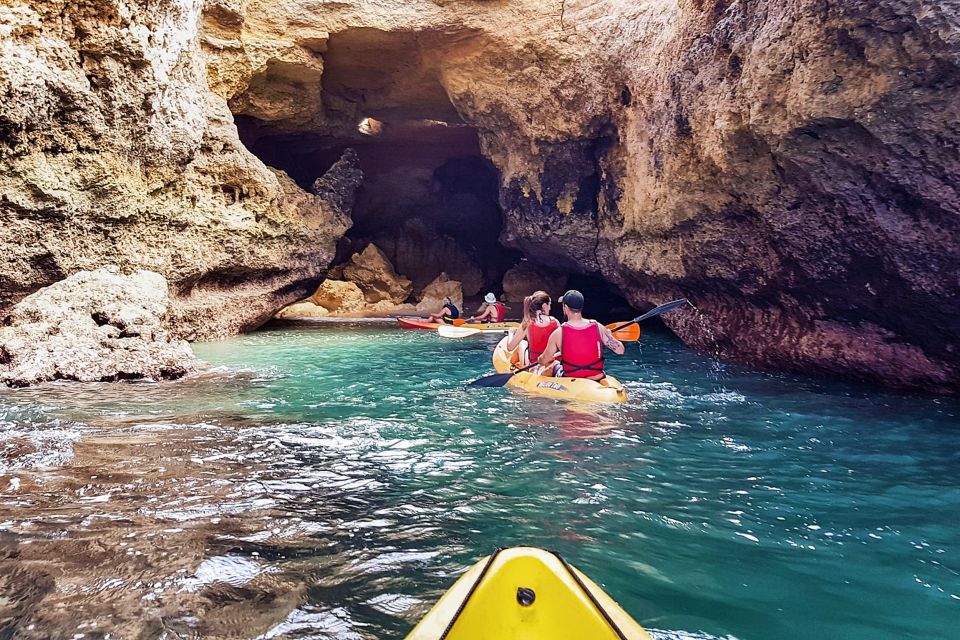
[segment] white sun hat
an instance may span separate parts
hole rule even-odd
[[[496,297],[493,292],[489,292],[484,296],[484,301],[489,304],[493,304],[497,301]]]

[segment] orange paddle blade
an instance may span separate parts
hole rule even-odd
[[[641,328],[639,324],[634,323],[613,332],[613,336],[620,341],[636,341],[640,339],[641,333]],[[613,330],[624,323],[613,323],[606,325],[608,329]]]
[[[459,319],[453,319],[452,324],[455,326],[461,326],[467,323],[464,319],[457,318]]]

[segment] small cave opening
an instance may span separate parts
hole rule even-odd
[[[332,269],[373,243],[386,255],[398,273],[412,281],[414,298],[442,272],[462,283],[464,295],[468,300],[489,291],[501,293],[503,274],[520,260],[520,253],[502,246],[499,241],[503,220],[499,199],[499,172],[481,153],[477,129],[464,124],[425,120],[383,122],[371,117],[362,118],[357,126],[358,136],[349,139],[305,133],[272,132],[270,124],[240,115],[236,120],[241,139],[250,150],[268,165],[283,170],[305,190],[350,148],[356,150],[364,176],[352,212],[353,226],[339,243]]]

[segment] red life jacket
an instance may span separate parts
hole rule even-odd
[[[545,351],[549,338],[559,325],[558,321],[554,318],[550,317],[548,323],[544,325],[537,324],[536,322],[530,324],[527,329],[529,356],[530,361],[533,362]]]
[[[599,327],[595,322],[591,322],[588,326],[580,328],[573,327],[566,323],[562,325],[562,336],[561,361],[564,377],[589,378],[603,373],[604,366],[603,349]]]
[[[505,315],[505,307],[502,303],[498,302],[493,305],[496,310],[495,318],[490,321],[496,323],[503,322]]]

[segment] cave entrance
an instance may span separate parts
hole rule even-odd
[[[268,66],[263,78],[255,78],[245,93],[230,101],[242,142],[267,165],[283,170],[306,190],[350,148],[356,150],[364,176],[352,210],[353,226],[341,242],[333,265],[342,264],[372,243],[382,251],[401,275],[413,281],[412,300],[442,272],[462,284],[469,312],[485,291],[504,294],[506,272],[513,274],[508,300],[511,318],[522,314],[522,297],[541,287],[557,298],[568,285],[568,265],[538,265],[522,260],[522,253],[499,244],[504,218],[500,205],[500,173],[482,153],[478,130],[461,119],[439,77],[438,61],[448,49],[470,40],[465,32],[452,40],[448,32],[390,32],[367,28],[353,28],[329,35],[329,40],[308,43],[311,54],[322,58],[321,68],[301,71],[282,65]],[[630,318],[627,304],[600,278],[571,275],[569,285],[579,287],[588,299],[587,312],[601,319]],[[519,275],[513,267],[528,267]]]
[[[481,153],[477,130],[467,125],[426,120],[393,123],[364,118],[359,121],[358,130],[367,135],[347,140],[309,134],[273,133],[265,123],[238,115],[236,119],[242,141],[266,164],[284,170],[305,190],[337,161],[348,147],[356,150],[364,176],[352,212],[353,226],[339,244],[334,264],[344,263],[372,242],[390,259],[398,273],[414,282],[414,297],[442,272],[462,283],[464,296],[471,299],[487,291],[501,292],[503,274],[520,259],[520,254],[499,244],[503,218],[499,203],[499,173]]]

